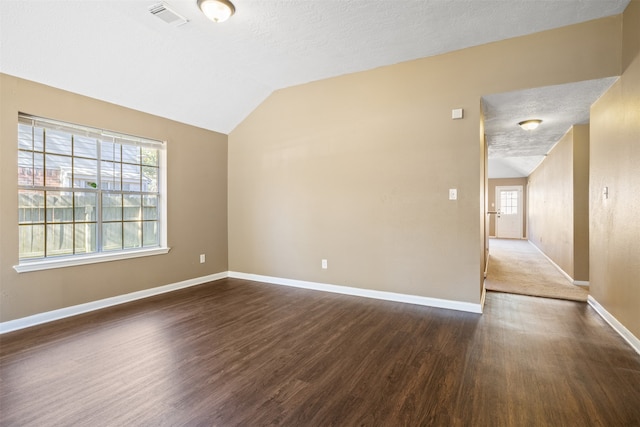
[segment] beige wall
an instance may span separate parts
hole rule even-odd
[[[529,213],[528,238],[571,277],[573,272],[573,129],[570,129],[559,141],[544,160],[529,177],[528,195],[529,205]]]
[[[590,233],[590,291],[593,297],[634,335],[640,338],[640,145],[640,24],[640,1],[632,0],[624,15],[624,72],[620,79],[593,105],[591,110]],[[605,200],[602,193],[605,186],[609,188],[609,198]]]
[[[182,124],[6,75],[0,73],[0,298],[0,321],[6,321],[34,314],[203,276],[227,270],[227,136]],[[172,248],[169,254],[127,260],[19,274],[11,267],[18,263],[17,190],[17,118],[19,112],[156,139],[168,141],[168,245]],[[206,252],[207,262],[200,265],[198,255]]]
[[[544,160],[529,177],[528,197],[529,201],[529,227],[528,238],[571,277],[579,281],[588,281],[588,220],[589,216],[587,196],[588,192],[589,148],[589,125],[574,125],[559,141]]]
[[[484,94],[619,75],[621,16],[617,16],[428,58],[276,91],[229,135],[229,245],[230,267],[233,271],[343,285],[477,303],[483,272],[485,205],[483,140],[479,137],[480,97]],[[465,108],[465,120],[450,120],[451,108]],[[458,188],[459,200],[448,201],[448,188]],[[328,258],[329,270],[320,269],[320,260]]]
[[[504,178],[488,179],[488,190],[487,194],[488,200],[488,206],[487,211],[496,211],[495,199],[496,187],[499,186],[522,186],[523,188],[523,234],[521,237],[526,237],[527,223],[527,178]],[[495,236],[495,224],[496,218],[495,214],[488,215],[489,221],[489,236]]]
[[[590,152],[590,125],[574,125],[573,130],[574,135],[573,142],[573,210],[574,214],[573,218],[574,254],[574,267],[573,278],[577,281],[588,282],[589,278],[589,182]]]

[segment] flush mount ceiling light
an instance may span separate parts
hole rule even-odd
[[[197,2],[198,6],[206,17],[215,22],[224,22],[235,13],[235,7],[230,1],[226,0],[198,0]]]
[[[539,126],[542,121],[543,120],[537,119],[532,119],[530,120],[526,120],[518,123],[518,124],[522,129],[530,131],[535,129]]]

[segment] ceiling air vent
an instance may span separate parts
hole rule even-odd
[[[174,11],[165,3],[158,3],[149,7],[149,12],[164,21],[164,22],[178,26],[183,25],[189,21],[184,17]]]

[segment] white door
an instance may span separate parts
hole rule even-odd
[[[496,186],[496,209],[498,213],[496,216],[496,237],[501,238],[522,238],[523,216],[523,186]]]

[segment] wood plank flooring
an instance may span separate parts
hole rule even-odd
[[[640,425],[640,357],[586,303],[495,293],[488,293],[484,315],[460,312],[297,289],[233,279],[226,279],[0,336],[0,426],[232,426],[625,426]]]

